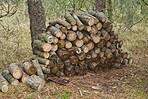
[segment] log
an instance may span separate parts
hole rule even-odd
[[[100,42],[97,44],[97,47],[101,48],[105,46],[106,41],[105,40],[101,38]]]
[[[77,26],[75,25],[73,25],[72,28],[73,31],[77,31]]]
[[[84,31],[90,32],[92,28],[90,27],[92,26],[84,26]]]
[[[97,54],[93,49],[92,51],[91,49],[90,54],[92,57],[93,58],[97,58]]]
[[[94,43],[99,43],[100,41],[100,36],[97,34],[92,34],[89,36],[91,36]]]
[[[76,21],[70,13],[69,12],[65,14],[65,17],[68,22],[72,25],[75,25],[76,23]]]
[[[98,54],[100,58],[104,57],[104,52],[99,52],[99,54]]]
[[[61,30],[53,26],[52,25],[49,29],[49,30],[51,33],[53,35],[59,38],[62,34],[62,32],[60,31]]]
[[[73,46],[74,45],[77,47],[82,47],[84,45],[84,41],[82,40],[77,39],[73,42]]]
[[[67,33],[67,28],[62,26],[63,25],[56,24],[55,27],[60,29],[63,33]]]
[[[42,51],[47,52],[51,50],[51,45],[48,43],[41,42],[40,40],[35,40],[34,43],[34,47],[35,47]]]
[[[107,48],[106,47],[102,47],[101,50],[103,52],[105,52]]]
[[[55,62],[59,65],[59,69],[63,69],[64,68],[64,64],[60,58],[58,57],[57,56],[57,61]]]
[[[79,53],[81,54],[76,54],[76,56],[77,56],[79,60],[84,60],[86,56],[86,54],[84,53]]]
[[[65,47],[66,49],[70,49],[72,47],[72,43],[68,41],[65,42]]]
[[[43,66],[45,65],[42,66],[41,64],[42,71],[46,74],[50,74],[50,67],[48,66]],[[44,76],[44,78],[45,78],[45,77]]]
[[[69,59],[68,59],[64,61],[65,66],[70,66],[71,64]]]
[[[61,20],[60,18],[56,20],[58,21],[58,23],[66,27],[67,29],[71,29],[71,23],[70,25],[67,21]]]
[[[37,49],[34,49],[34,54],[40,57],[44,58],[48,58],[49,57],[49,53],[47,52],[43,52]]]
[[[57,51],[58,49],[58,45],[56,44],[51,44],[51,51]]]
[[[58,49],[57,54],[61,59],[62,60],[64,61],[68,59],[70,55],[66,49],[64,48],[60,49]]]
[[[84,37],[83,39],[84,43],[88,43],[91,39],[91,38],[88,34],[84,34],[86,33],[84,32],[83,31]]]
[[[108,33],[110,33],[113,27],[112,23],[110,26],[105,29]]]
[[[68,51],[70,55],[74,55],[76,53],[74,49],[72,47],[69,49],[66,50]]]
[[[111,58],[113,55],[110,49],[108,49],[105,51],[105,55],[107,58]]]
[[[99,54],[98,53],[100,52],[100,48],[96,47],[94,49],[95,53]]]
[[[87,46],[83,45],[81,48],[84,53],[88,53],[89,50]]]
[[[83,30],[84,29],[84,25],[83,24],[75,14],[73,13],[72,15],[76,21],[76,25],[78,26],[78,30]]]
[[[109,47],[113,53],[114,52],[116,51],[116,47],[115,44],[111,44],[111,46]]]
[[[98,30],[98,31],[102,29],[102,23],[100,22],[99,23],[98,22],[96,26]]]
[[[2,83],[6,85],[8,85],[8,83],[6,79],[1,75],[0,76],[0,83]]]
[[[98,32],[98,28],[94,25],[91,27],[91,31],[88,33],[97,33]]]
[[[57,44],[59,40],[57,37],[53,37],[53,44]]]
[[[72,48],[75,52],[76,54],[80,54],[82,52],[81,48],[80,48],[73,46]]]
[[[76,56],[72,55],[74,56],[70,56],[69,59],[71,63],[72,64],[76,64],[80,61],[79,60]]]
[[[32,60],[33,65],[37,68],[37,75],[44,80],[44,75],[39,63],[38,60]]]
[[[2,70],[2,76],[12,85],[16,86],[20,83],[19,82],[18,80],[13,78],[8,70],[4,70],[3,72]]]
[[[45,81],[38,76],[37,75],[34,75],[30,76],[30,77],[27,81],[28,86],[29,86],[34,89],[37,90],[41,90],[43,87],[45,83]]]
[[[44,41],[51,44],[52,42],[53,44],[53,37],[50,33],[50,35],[44,33],[40,33],[42,34],[39,34],[38,39],[42,41]]]
[[[108,28],[111,24],[111,23],[107,18],[106,20],[103,24],[103,28]]]
[[[89,68],[94,71],[95,71],[95,67],[96,68],[98,64],[96,62],[92,62],[90,63],[89,64]]]
[[[102,35],[102,37],[107,38],[108,34],[105,29],[101,29]]]
[[[58,45],[59,48],[64,48],[65,46],[65,41],[63,40],[59,40]]]
[[[94,16],[100,20],[98,21],[105,22],[107,18],[106,17],[104,13],[102,12],[97,12],[99,13],[94,12],[90,12],[90,14]]]
[[[93,49],[94,47],[94,43],[91,41],[89,41],[86,46],[88,47],[89,51]]]
[[[52,68],[51,69],[51,73],[55,74],[59,71],[59,67],[56,65]]]
[[[99,19],[98,19],[92,15],[88,13],[85,12],[84,14],[93,18],[94,18],[94,24],[97,24],[99,21]]]
[[[76,33],[72,31],[68,31],[67,34],[67,40],[72,41],[74,41],[77,37]]]
[[[16,63],[11,63],[8,67],[8,69],[12,75],[15,79],[20,79],[22,76],[22,71],[21,71]]]
[[[78,39],[83,39],[83,35],[84,36],[82,32],[80,31],[76,31],[76,32]]]
[[[42,57],[37,57],[37,61],[38,60],[40,64],[49,65],[50,61],[48,59],[40,58]]]
[[[26,73],[30,75],[32,75],[36,73],[37,69],[36,68],[32,63],[28,62],[24,62],[23,64],[23,68]]]
[[[111,42],[109,41],[107,41],[105,46],[108,47],[112,46],[111,45]]]
[[[22,71],[23,74],[21,80],[22,83],[26,83],[26,82],[30,76],[23,71],[22,68],[18,68]]]
[[[64,32],[60,38],[62,40],[64,40],[66,38],[66,34],[65,36]]]
[[[90,26],[94,25],[95,21],[94,23],[94,18],[91,17],[84,14],[79,13],[75,13],[83,23]]]
[[[7,92],[8,90],[8,86],[0,82],[0,90],[3,92]]]

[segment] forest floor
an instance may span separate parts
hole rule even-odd
[[[132,26],[132,31],[126,31],[126,32],[122,29],[118,29],[118,27],[115,27],[115,31],[120,34],[119,35],[119,36],[124,42],[125,51],[129,52],[134,60],[134,62],[131,66],[127,66],[119,69],[114,68],[106,70],[102,70],[101,69],[99,73],[88,73],[87,75],[83,76],[78,76],[66,78],[66,79],[70,80],[70,83],[65,86],[57,84],[53,82],[46,83],[46,84],[42,90],[38,91],[36,91],[30,88],[26,85],[21,83],[18,86],[14,87],[10,85],[9,86],[9,92],[5,93],[0,92],[0,99],[18,98],[45,99],[57,99],[55,98],[62,99],[101,99],[116,98],[114,99],[128,98],[147,99],[148,97],[148,26],[146,25],[138,24],[133,27]],[[2,33],[0,39],[0,72],[4,69],[12,62],[16,62],[21,64],[24,59],[29,57],[32,55],[31,52],[31,46],[29,28],[29,24],[24,23],[26,24],[21,23],[17,22],[13,23],[14,25],[18,27],[7,27],[10,25],[3,25],[8,28],[10,29],[5,29],[2,27],[0,27],[1,33]],[[82,97],[80,94],[80,89],[83,95]]]

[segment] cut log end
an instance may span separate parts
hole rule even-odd
[[[0,87],[2,88],[0,88],[3,93],[4,91],[4,93],[8,91],[8,86],[1,83],[0,82]]]
[[[15,70],[12,75],[13,75],[14,78],[19,79],[22,77],[22,73],[21,70]]]
[[[11,83],[11,85],[16,86],[20,83],[19,82],[17,79],[14,79]]]
[[[43,46],[43,51],[47,52],[51,50],[51,45],[49,43],[45,43]]]

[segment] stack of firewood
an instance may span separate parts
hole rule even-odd
[[[86,71],[91,70],[96,72],[101,68],[106,68],[115,67],[119,68],[124,65],[126,65],[132,63],[132,59],[129,56],[129,54],[123,51],[123,41],[119,39],[118,34],[117,34],[112,30],[113,26],[111,23],[102,12],[96,13],[95,12],[85,13],[74,12],[70,11],[72,12],[67,12],[62,18],[58,18],[57,20],[50,21],[46,31],[46,33],[41,33],[43,34],[38,35],[38,40],[34,40],[34,54],[33,59],[38,59],[39,62],[42,69],[44,73],[57,76],[67,76],[82,75],[86,74]]]

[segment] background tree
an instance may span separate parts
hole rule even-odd
[[[35,39],[36,41],[38,34],[45,32],[46,28],[45,21],[45,14],[44,9],[42,4],[42,0],[27,0],[28,5],[28,9],[30,21],[30,25],[31,35],[32,43],[32,47],[34,50],[33,43]]]
[[[106,0],[96,0],[96,11],[100,12],[104,12],[105,14],[105,8]]]

